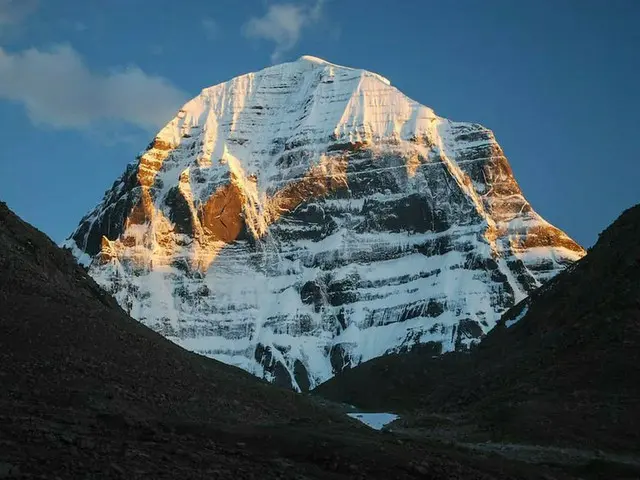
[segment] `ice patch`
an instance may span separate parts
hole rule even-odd
[[[388,413],[367,413],[355,412],[353,413],[348,413],[347,415],[352,418],[356,419],[370,427],[376,430],[380,430],[386,425],[394,421],[400,417],[396,414]]]
[[[505,322],[505,326],[508,328],[512,326],[518,322],[527,314],[529,307],[527,304],[522,310],[514,319],[508,320]]]

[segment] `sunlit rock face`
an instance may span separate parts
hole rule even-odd
[[[466,347],[494,326],[501,313],[584,254],[584,250],[561,231],[544,221],[527,203],[492,132],[477,124],[450,122],[402,94],[383,77],[367,71],[337,66],[313,57],[274,66],[207,89],[185,105],[114,184],[97,207],[84,217],[66,244],[130,315],[186,348],[237,366],[282,385],[305,391],[344,369],[381,355],[433,341],[444,351]]]

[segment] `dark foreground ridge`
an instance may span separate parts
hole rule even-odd
[[[454,353],[438,357],[426,349],[375,359],[330,380],[315,390],[316,394],[363,408],[401,413],[405,420],[396,426],[423,436],[435,436],[467,442],[512,442],[556,448],[567,447],[639,456],[640,450],[640,325],[640,205],[627,210],[604,232],[587,256],[505,314],[496,328],[470,354]]]
[[[364,478],[397,479],[422,478],[537,478],[537,471],[503,460],[472,459],[466,454],[429,447],[424,443],[373,431],[309,398],[269,385],[240,370],[188,352],[180,348],[128,317],[74,261],[69,253],[56,247],[47,237],[15,216],[4,204],[0,203],[0,474],[0,478],[104,479],[277,478],[315,479]]]

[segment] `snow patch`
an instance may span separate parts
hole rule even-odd
[[[380,430],[386,425],[398,419],[399,417],[398,415],[391,413],[367,413],[355,412],[353,413],[348,413],[347,415],[352,418],[356,419],[375,430]]]
[[[527,314],[529,309],[529,305],[527,303],[518,315],[514,318],[506,321],[505,324],[506,327],[509,328],[517,323]]]
[[[91,256],[86,253],[79,248],[78,247],[75,241],[71,239],[67,239],[67,240],[60,244],[60,248],[69,249],[79,265],[87,267],[91,264],[92,260]]]

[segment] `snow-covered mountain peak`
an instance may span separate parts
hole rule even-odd
[[[302,55],[296,62],[307,62],[317,66],[324,67],[329,67],[332,69],[339,69],[351,71],[360,72],[366,76],[370,76],[376,78],[381,81],[387,85],[391,85],[391,82],[386,78],[379,74],[366,70],[354,68],[349,67],[336,64],[315,56],[309,55]]]
[[[307,169],[319,162],[319,153],[328,146],[335,143],[368,144],[382,143],[389,144],[438,136],[439,119],[430,108],[421,105],[405,96],[380,75],[363,70],[339,66],[306,55],[299,60],[266,68],[205,89],[181,109],[177,116],[160,131],[155,141],[172,148],[183,143],[193,143],[192,136],[198,136],[196,162],[201,166],[229,155],[241,157],[247,174],[256,175],[260,186],[267,187],[268,178],[279,176],[279,168],[272,164],[274,145],[280,143],[285,150],[293,150],[299,146],[315,144],[318,155],[309,156]]]
[[[310,388],[336,372],[374,357],[432,341],[446,351],[476,342],[509,307],[585,253],[571,238],[542,219],[525,199],[492,132],[478,124],[452,122],[437,116],[432,110],[405,96],[380,75],[306,56],[296,61],[273,66],[207,88],[184,106],[106,194],[102,202],[83,219],[66,244],[81,259],[90,259],[90,273],[117,298],[131,315],[185,347],[242,367],[266,378],[300,389]]]
[[[301,55],[303,56],[299,57],[298,61],[304,61],[309,62],[320,65],[335,65],[321,58],[315,56],[309,55]]]

